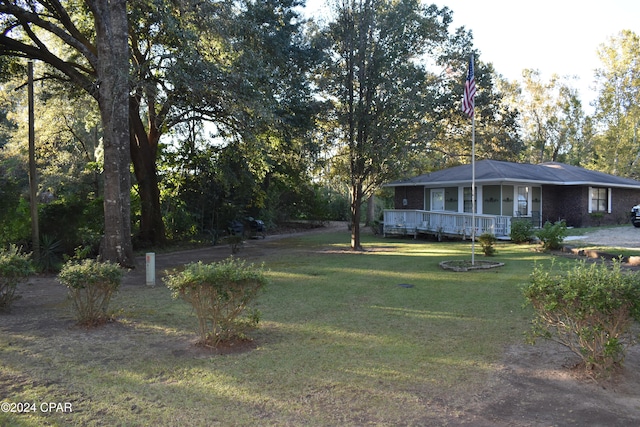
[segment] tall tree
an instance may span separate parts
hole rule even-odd
[[[524,86],[516,101],[520,108],[521,114],[521,128],[527,149],[524,156],[524,160],[536,163],[548,161],[561,161],[569,159],[575,159],[575,153],[582,144],[581,140],[582,128],[585,120],[581,102],[576,89],[571,86],[569,78],[552,75],[549,81],[543,81],[538,70],[527,69],[523,71]]]
[[[306,71],[307,49],[301,35],[301,21],[295,9],[299,4],[298,0],[254,0],[192,1],[176,2],[161,0],[136,0],[130,12],[130,34],[133,64],[133,91],[130,102],[132,130],[131,151],[142,210],[139,238],[144,243],[159,244],[164,241],[164,227],[160,208],[157,167],[161,138],[178,125],[191,126],[190,122],[209,122],[219,138],[253,144],[256,152],[261,150],[265,135],[275,128],[291,127],[292,122],[304,120],[308,89],[300,80]]]
[[[447,28],[451,18],[447,8],[440,10],[435,6],[425,6],[415,0],[339,0],[335,5],[335,21],[329,24],[324,33],[327,41],[327,60],[320,84],[326,98],[332,100],[335,106],[334,133],[344,167],[348,171],[351,202],[351,248],[361,250],[360,227],[361,204],[378,186],[396,173],[400,162],[418,141],[424,118],[425,105],[428,95],[428,71],[418,61],[447,39]]]
[[[104,137],[104,192],[105,232],[101,253],[104,259],[127,265],[133,265],[133,252],[131,240],[130,208],[129,141],[129,76],[128,24],[125,0],[86,0],[84,4],[65,3],[55,0],[25,2],[10,0],[0,0],[0,23],[2,30],[0,37],[0,55],[39,60],[50,66],[51,76],[81,88],[96,100],[100,110]],[[49,47],[53,38],[60,43],[55,51]]]
[[[513,161],[517,159],[523,148],[518,125],[518,110],[509,100],[518,89],[497,74],[491,63],[484,63],[481,59],[481,54],[473,49],[472,34],[463,28],[458,28],[445,47],[444,52],[437,61],[442,70],[436,81],[434,92],[435,98],[428,112],[428,120],[434,124],[434,132],[427,147],[432,154],[426,164],[423,156],[422,170],[416,170],[416,174],[458,164],[471,163],[472,130],[468,116],[462,112],[461,102],[470,53],[474,52],[475,64],[474,71],[477,89],[474,112],[476,119],[475,139],[476,143],[476,157]]]
[[[142,203],[138,239],[143,244],[161,244],[166,240],[160,202],[157,166],[161,138],[179,124],[206,121],[213,123],[219,136],[255,141],[255,134],[264,132],[266,124],[293,114],[292,102],[279,118],[274,112],[285,104],[282,100],[300,100],[284,90],[293,75],[305,69],[302,60],[291,60],[292,55],[305,42],[299,38],[300,20],[294,10],[299,4],[297,0],[272,0],[264,1],[244,0],[200,1],[130,0],[129,5],[129,39],[131,56],[128,105],[130,114],[129,119],[121,122],[131,124],[129,149],[134,169],[136,187]],[[86,9],[73,2],[43,1],[30,8],[19,2],[0,0],[4,6],[0,11],[14,19],[5,19],[7,29],[0,41],[4,54],[35,57],[49,64],[55,70],[48,76],[60,78],[85,90],[97,99],[102,86],[96,63],[91,62],[97,50],[92,37],[94,29]],[[65,49],[50,49],[40,38],[29,45],[20,43],[13,22],[35,20],[43,29],[65,43]],[[25,32],[26,37],[37,38],[34,32]]]
[[[640,37],[632,31],[626,30],[613,37],[597,50],[602,66],[595,71],[598,93],[594,118],[597,124],[596,151],[596,164],[599,170],[638,178],[640,174]]]

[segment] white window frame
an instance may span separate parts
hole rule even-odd
[[[430,190],[430,210],[433,211],[444,211],[445,209],[445,189],[443,188],[434,188]],[[437,193],[441,193],[442,197],[442,209],[434,209],[434,194],[436,194]]]
[[[602,189],[602,188],[606,189],[607,193],[607,206],[606,213],[611,213],[612,209],[612,204],[611,195],[612,191],[611,187],[594,187],[590,186],[588,189],[589,198],[588,203],[588,213],[593,213],[592,204],[593,206],[593,199],[592,195],[593,189]],[[598,211],[596,212],[600,212],[602,211]]]

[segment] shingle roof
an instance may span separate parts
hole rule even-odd
[[[510,182],[559,185],[587,185],[632,188],[640,189],[640,181],[633,180],[556,162],[551,162],[534,165],[491,160],[482,160],[475,163],[475,177],[476,183],[506,183]],[[449,168],[403,180],[395,181],[384,185],[392,187],[400,186],[439,185],[456,185],[472,182],[472,165],[468,164]]]

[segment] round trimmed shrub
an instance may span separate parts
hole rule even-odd
[[[544,250],[553,250],[560,249],[563,241],[567,234],[567,227],[565,221],[561,220],[554,223],[553,224],[548,221],[544,224],[543,228],[539,230],[535,233],[541,242]]]
[[[12,302],[18,298],[15,294],[16,286],[29,275],[34,273],[34,269],[30,258],[31,254],[27,254],[21,253],[20,248],[14,245],[10,245],[7,249],[0,249],[0,311],[9,311]]]
[[[594,378],[607,377],[614,368],[622,364],[628,347],[636,342],[632,325],[640,319],[640,277],[639,273],[622,271],[619,259],[614,261],[611,267],[603,263],[589,265],[583,261],[574,265],[565,272],[553,272],[548,267],[536,266],[532,274],[530,284],[524,289],[524,295],[535,311],[536,315],[533,322],[532,338],[542,337],[558,342],[580,357],[587,373]]]
[[[267,284],[267,280],[262,269],[230,257],[224,261],[208,264],[199,262],[186,265],[183,271],[170,273],[164,279],[167,286],[173,293],[173,298],[181,298],[191,304],[198,319],[199,326],[200,344],[207,346],[215,347],[222,342],[245,337],[244,333],[248,328],[255,327],[259,320],[259,313],[255,311],[243,318],[241,316],[256,297],[260,289]]]
[[[512,242],[517,243],[528,243],[532,240],[534,236],[533,227],[531,221],[524,219],[516,219],[514,218],[511,223],[511,228],[510,237]]]
[[[119,265],[109,262],[101,262],[91,259],[87,259],[80,261],[69,261],[62,268],[58,276],[58,280],[69,289],[69,294],[79,324],[91,326],[105,322],[112,318],[108,312],[108,307],[111,297],[119,289],[123,272]]]
[[[478,240],[481,245],[483,252],[485,256],[493,256],[496,251],[494,246],[498,239],[493,234],[489,233],[482,233],[478,238]]]

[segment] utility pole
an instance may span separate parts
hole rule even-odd
[[[32,232],[33,258],[37,263],[40,259],[39,224],[38,216],[37,183],[35,156],[35,142],[34,109],[34,90],[33,67],[33,61],[28,61],[28,116],[29,125],[28,133],[29,153],[29,175],[30,197],[31,227]]]

